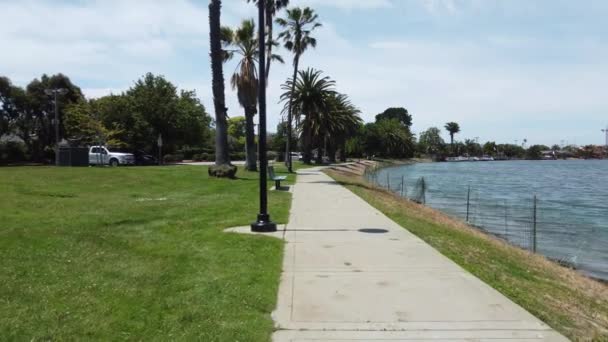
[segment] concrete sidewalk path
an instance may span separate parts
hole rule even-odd
[[[273,314],[277,330],[273,336],[273,341],[371,341],[378,340],[401,341],[568,341],[526,311],[451,261],[317,169],[305,169],[298,172],[289,222],[283,234],[286,246],[277,308]]]

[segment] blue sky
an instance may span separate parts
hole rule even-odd
[[[433,126],[442,127],[446,121],[458,121],[463,129],[458,139],[479,137],[480,141],[512,142],[527,139],[529,143],[603,143],[602,129],[608,124],[607,78],[608,74],[608,1],[513,0],[292,0],[293,5],[315,7],[324,26],[316,34],[319,41],[317,49],[308,51],[302,61],[303,67],[317,67],[336,80],[339,91],[349,94],[368,122],[388,106],[404,106],[413,114],[415,133]],[[0,38],[3,48],[0,58],[0,72],[21,86],[44,73],[64,72],[92,98],[127,89],[135,80],[148,71],[164,75],[181,88],[194,89],[208,109],[212,113],[208,48],[208,1],[81,0],[77,1],[22,1],[0,0]],[[290,74],[290,62],[273,66],[269,91],[269,129],[273,130],[280,119],[279,86]],[[255,8],[244,0],[224,0],[223,24],[233,26],[255,14]],[[230,116],[242,115],[234,91],[226,89]],[[226,78],[234,69],[234,63],[225,67]],[[287,51],[280,52],[289,61]]]

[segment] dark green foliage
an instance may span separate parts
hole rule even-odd
[[[445,143],[440,134],[439,128],[435,127],[431,127],[424,131],[420,135],[418,145],[418,152],[432,156],[440,160],[446,152],[446,148]]]
[[[402,107],[393,107],[387,109],[382,113],[378,114],[375,118],[376,122],[384,120],[396,119],[403,125],[407,127],[411,127],[412,123],[412,116],[408,112],[408,110]]]
[[[29,159],[26,146],[22,142],[8,141],[0,142],[0,165],[5,164],[14,163],[18,163],[26,161]]]
[[[163,156],[163,162],[168,163],[172,163],[181,162],[185,159],[183,155],[181,154],[167,154]]]
[[[278,155],[278,153],[273,151],[267,151],[267,160],[271,161],[277,159]]]
[[[1,133],[12,133],[23,141],[29,159],[36,161],[53,160],[55,141],[53,120],[54,116],[53,101],[43,92],[47,89],[63,88],[68,90],[67,94],[58,96],[60,124],[60,135],[74,145],[86,146],[100,143],[129,150],[145,150],[153,154],[157,153],[156,142],[159,133],[163,135],[163,152],[174,152],[183,145],[196,146],[208,145],[211,149],[211,119],[193,91],[182,91],[178,93],[177,88],[163,77],[148,73],[126,92],[119,95],[112,95],[93,100],[86,100],[79,89],[65,76],[60,74],[49,77],[45,75],[33,81],[24,89],[13,86],[7,78],[0,77],[0,123]]]
[[[451,141],[450,143],[453,145],[454,143],[454,135],[459,132],[460,132],[460,128],[458,123],[454,122],[447,122],[444,127],[448,131],[450,135]]]
[[[546,151],[551,149],[547,146],[543,145],[531,145],[526,152],[526,159],[537,160],[541,159],[543,158],[542,151]]]
[[[236,173],[238,168],[234,165],[211,165],[213,166],[209,166],[208,171],[209,176],[220,178],[235,178]]]
[[[381,116],[379,121],[361,126],[356,130],[354,135],[349,138],[346,144],[348,151],[355,155],[361,154],[366,157],[401,158],[409,158],[413,157],[416,148],[415,139],[408,126],[403,123],[399,118],[389,118]]]

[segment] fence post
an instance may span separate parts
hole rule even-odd
[[[401,197],[404,197],[404,177],[402,174],[401,181]]]
[[[389,190],[391,190],[390,185],[390,175],[387,171],[387,190],[391,191]]]
[[[469,223],[469,218],[470,200],[470,185],[468,186],[467,197],[466,215],[466,222]]]
[[[505,228],[505,238],[508,242],[509,241],[508,234],[508,221],[507,216],[508,218],[508,211],[507,213],[508,208],[507,207],[507,202],[505,198],[504,202],[505,214],[504,218]]]
[[[534,253],[536,253],[537,247],[537,197],[538,196],[534,195],[533,210],[533,225],[532,248]]]
[[[422,203],[425,204],[426,204],[426,187],[424,177],[422,177]]]

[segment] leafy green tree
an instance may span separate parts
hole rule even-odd
[[[210,126],[212,121],[204,106],[197,97],[195,91],[181,90],[177,105],[177,115],[175,131],[177,132],[176,143],[182,146],[202,146],[206,144],[210,144],[212,137]]]
[[[493,141],[489,142],[486,142],[483,146],[483,153],[486,155],[491,156],[495,156],[498,152],[497,146],[495,142]]]
[[[445,143],[440,134],[439,128],[435,127],[431,127],[419,134],[419,150],[423,153],[435,156],[441,155],[443,152],[445,147]]]
[[[81,101],[70,105],[66,108],[64,125],[66,130],[66,135],[70,141],[74,142],[82,146],[87,146],[101,144],[116,147],[124,148],[128,146],[125,142],[119,139],[123,131],[115,129],[109,129],[104,126],[99,115],[94,113],[100,113],[96,108],[96,103],[93,101]]]
[[[518,158],[524,158],[526,154],[526,150],[521,147],[520,145],[510,144],[501,144],[497,146],[497,149],[499,154],[503,154],[505,158],[511,159]]]
[[[221,9],[221,0],[210,0],[209,6],[210,40],[210,47],[212,78],[212,86],[215,114],[216,137],[215,146],[215,165],[208,169],[210,175],[218,177],[234,177],[236,173],[236,167],[230,163],[227,128],[227,110],[225,102],[225,87],[223,73],[223,62],[226,56],[222,48]]]
[[[526,159],[537,160],[544,158],[542,152],[550,149],[548,148],[550,147],[543,145],[532,145],[527,149],[526,154]]]
[[[162,134],[163,142],[167,145],[171,145],[175,144],[178,132],[176,131],[177,121],[177,111],[178,99],[177,88],[162,76],[156,76],[151,73],[147,73],[143,78],[136,81],[134,86],[129,89],[125,94],[131,98],[132,109],[136,115],[141,116],[149,125],[152,131],[149,136],[157,137]]]
[[[450,136],[450,142],[452,146],[454,143],[454,135],[460,132],[460,128],[457,122],[449,122],[444,125],[445,129],[449,132]]]
[[[296,7],[287,10],[287,16],[284,18],[277,18],[276,23],[280,25],[284,30],[279,34],[278,38],[282,40],[286,49],[294,54],[293,63],[294,70],[292,80],[297,80],[299,62],[302,55],[309,47],[316,47],[317,41],[311,34],[317,28],[322,25],[317,22],[318,16],[311,8],[307,7],[303,9]],[[288,135],[291,135],[293,111],[293,105],[294,99],[290,97],[288,108]],[[296,81],[291,83],[292,86],[290,94],[295,94]],[[287,145],[286,149],[288,156],[291,151],[291,146]],[[288,168],[291,173],[292,166],[288,162]],[[287,139],[287,143],[291,142]]]
[[[32,156],[35,161],[49,161],[54,159],[54,151],[56,142],[55,129],[54,96],[50,96],[46,94],[46,90],[51,89],[65,89],[66,93],[58,96],[57,100],[59,132],[59,138],[65,137],[64,120],[65,108],[71,104],[84,100],[84,97],[79,87],[75,86],[68,77],[62,74],[58,74],[50,76],[43,74],[40,79],[35,79],[26,86],[23,102],[25,102],[25,109],[15,123],[15,131],[24,141],[30,151]]]
[[[98,115],[105,128],[115,132],[114,137],[117,140],[125,144],[127,148],[135,150],[146,150],[151,151],[155,149],[157,136],[154,136],[154,131],[141,112],[134,109],[134,102],[132,97],[125,94],[119,95],[108,95],[92,101],[92,115]]]
[[[464,146],[465,144],[465,149],[466,153],[470,156],[480,156],[483,154],[483,150],[480,144],[478,144],[475,140],[471,139],[465,139]]]
[[[229,151],[232,153],[242,153],[246,148],[245,146],[246,142],[246,120],[244,116],[238,116],[234,117],[230,117],[228,120],[228,135]]]
[[[269,145],[272,151],[276,151],[278,155],[278,161],[284,161],[284,157],[286,145],[287,133],[287,122],[282,122],[277,125],[277,132],[272,137],[271,141]],[[296,132],[292,132],[291,142],[290,146],[296,146],[298,138]]]
[[[382,113],[378,114],[375,118],[376,122],[383,120],[390,119],[397,119],[403,125],[409,128],[412,124],[412,117],[409,113],[408,110],[402,107],[392,107],[387,109]]]

